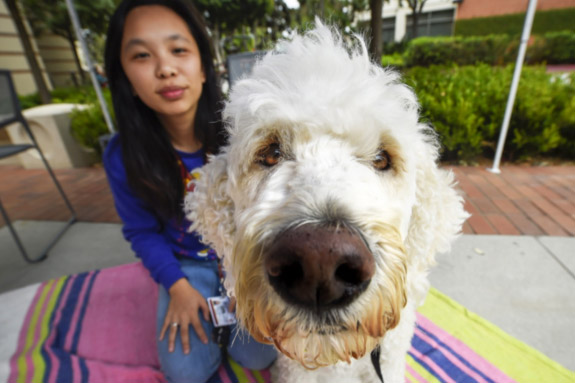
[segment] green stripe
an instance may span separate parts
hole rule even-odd
[[[440,383],[442,382],[438,379],[414,359],[411,355],[407,354],[406,361],[409,366],[429,383]],[[419,380],[412,376],[412,380],[417,382]],[[406,370],[406,375],[410,374]]]
[[[34,311],[31,318],[28,329],[26,331],[26,339],[24,348],[18,359],[18,383],[26,383],[27,368],[26,363],[26,356],[31,347],[33,347],[34,337],[37,322],[39,318],[41,310],[47,295],[54,281],[52,280],[46,283],[43,288],[40,296],[34,308]],[[33,369],[36,366],[32,366]]]
[[[41,319],[39,340],[32,352],[32,358],[34,366],[34,371],[33,382],[40,382],[43,380],[46,369],[46,363],[42,356],[41,351],[49,334],[50,328],[49,329],[50,320],[55,309],[55,307],[67,277],[63,277],[56,280],[56,285],[49,299],[44,315]]]
[[[255,379],[256,379],[257,383],[266,383],[263,377],[259,371],[257,370],[250,370]]]
[[[239,383],[246,383],[249,381],[247,376],[245,373],[243,368],[238,364],[230,358],[229,359],[229,364],[230,366],[237,378]]]
[[[527,383],[551,382],[556,383],[575,383],[575,372],[570,371],[541,353],[509,335],[499,328],[476,314],[469,311],[464,307],[435,289],[431,289],[424,304],[418,311],[430,320],[463,342],[481,356],[517,382]]]

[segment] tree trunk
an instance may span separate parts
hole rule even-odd
[[[24,23],[24,20],[16,2],[16,0],[6,0],[7,6],[12,16],[24,49],[25,54],[33,76],[38,92],[43,104],[51,104],[51,95],[39,64],[36,57],[29,35]]]
[[[372,58],[376,63],[381,63],[382,49],[383,42],[382,29],[383,22],[382,19],[383,4],[383,0],[370,0],[371,16],[370,24],[371,32],[371,37],[369,50]]]
[[[73,54],[78,73],[79,73],[81,80],[81,84],[86,84],[86,76],[84,71],[82,68],[79,56],[76,47],[75,43],[75,39],[71,29],[69,27],[66,33],[67,36],[65,37],[69,44]],[[91,70],[91,68],[88,69]]]
[[[416,8],[413,8],[412,17],[412,39],[415,39],[418,35],[417,29],[418,25],[418,13]]]

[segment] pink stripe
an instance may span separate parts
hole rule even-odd
[[[16,352],[13,355],[10,362],[11,371],[9,379],[9,382],[16,382],[18,379],[18,358],[22,353],[25,346],[31,320],[34,310],[43,291],[47,282],[43,282],[38,288],[26,314],[25,319],[20,331],[17,348]]]
[[[232,383],[232,381],[223,365],[220,365],[219,370],[218,368],[218,373],[221,380],[221,383]]]
[[[496,367],[475,352],[464,343],[436,325],[431,321],[420,313],[416,312],[417,318],[417,324],[438,338],[448,347],[457,352],[462,357],[470,362],[473,366],[491,379],[496,382],[500,382],[515,383],[515,381],[502,372]]]
[[[71,350],[73,341],[74,334],[79,321],[79,317],[90,281],[94,273],[95,272],[90,272],[84,280],[81,291],[76,302],[72,318],[70,327],[65,341],[64,346],[66,350]]]
[[[424,362],[442,379],[449,383],[451,382],[455,382],[447,373],[430,358],[420,352],[414,348],[410,348],[410,352],[415,355],[416,358]]]
[[[428,383],[428,381],[419,375],[410,365],[406,365],[406,369],[410,374],[414,378],[420,383]]]
[[[271,382],[271,374],[269,370],[270,369],[264,369],[266,370],[261,370],[259,371],[261,375],[265,382]]]
[[[61,295],[59,305],[56,309],[56,314],[52,325],[50,331],[50,335],[46,341],[44,351],[49,355],[51,367],[50,374],[48,378],[47,382],[57,383],[56,380],[60,365],[60,361],[52,351],[51,347],[57,334],[56,330],[59,323],[62,317],[62,311],[70,292],[73,283],[75,279],[75,276],[73,276],[68,279],[67,284],[64,290]]]
[[[75,355],[71,355],[71,360],[72,374],[72,379],[70,383],[81,382],[81,376],[82,378],[79,362],[79,357]]]
[[[416,327],[415,332],[417,335],[434,348],[440,350],[445,357],[465,373],[470,376],[474,378],[479,383],[484,382],[488,382],[483,377],[468,367],[463,363],[447,349],[443,347],[434,340],[428,336],[422,331]]]
[[[247,378],[248,378],[248,382],[253,383],[257,383],[257,380],[249,369],[243,368],[243,371]]]
[[[35,328],[31,330],[34,331],[34,335],[32,344],[26,352],[25,356],[26,360],[27,372],[26,381],[30,381],[34,375],[34,364],[32,358],[32,352],[37,346],[40,341],[42,323],[47,310],[47,306],[52,295],[56,285],[56,281],[52,281],[51,285],[45,297],[40,310],[36,323]]]

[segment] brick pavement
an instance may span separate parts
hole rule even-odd
[[[463,232],[467,234],[489,234],[575,236],[575,166],[556,166],[540,167],[518,166],[502,166],[502,174],[496,175],[487,171],[482,167],[451,167],[455,174],[465,199],[465,208],[473,215],[464,225]],[[45,169],[26,170],[16,166],[0,165],[0,197],[12,220],[67,220],[68,213]],[[90,222],[120,222],[115,210],[104,171],[101,167],[55,170],[77,213],[79,221]]]

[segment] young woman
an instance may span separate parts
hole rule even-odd
[[[198,236],[186,232],[190,224],[183,216],[182,205],[189,170],[202,166],[208,153],[217,153],[225,138],[220,115],[221,97],[214,70],[210,40],[198,12],[184,0],[125,0],[118,7],[110,21],[105,54],[105,64],[119,132],[109,143],[104,156],[104,163],[119,215],[124,222],[123,233],[135,252],[160,286],[157,323],[158,349],[162,369],[170,382],[204,383],[217,369],[221,361],[221,349],[212,339],[212,327],[206,298],[221,295],[221,274],[215,254],[199,241]],[[231,357],[245,367],[255,369],[265,368],[275,360],[276,353],[271,346],[265,346],[242,334],[235,338],[233,328],[227,351]]]

